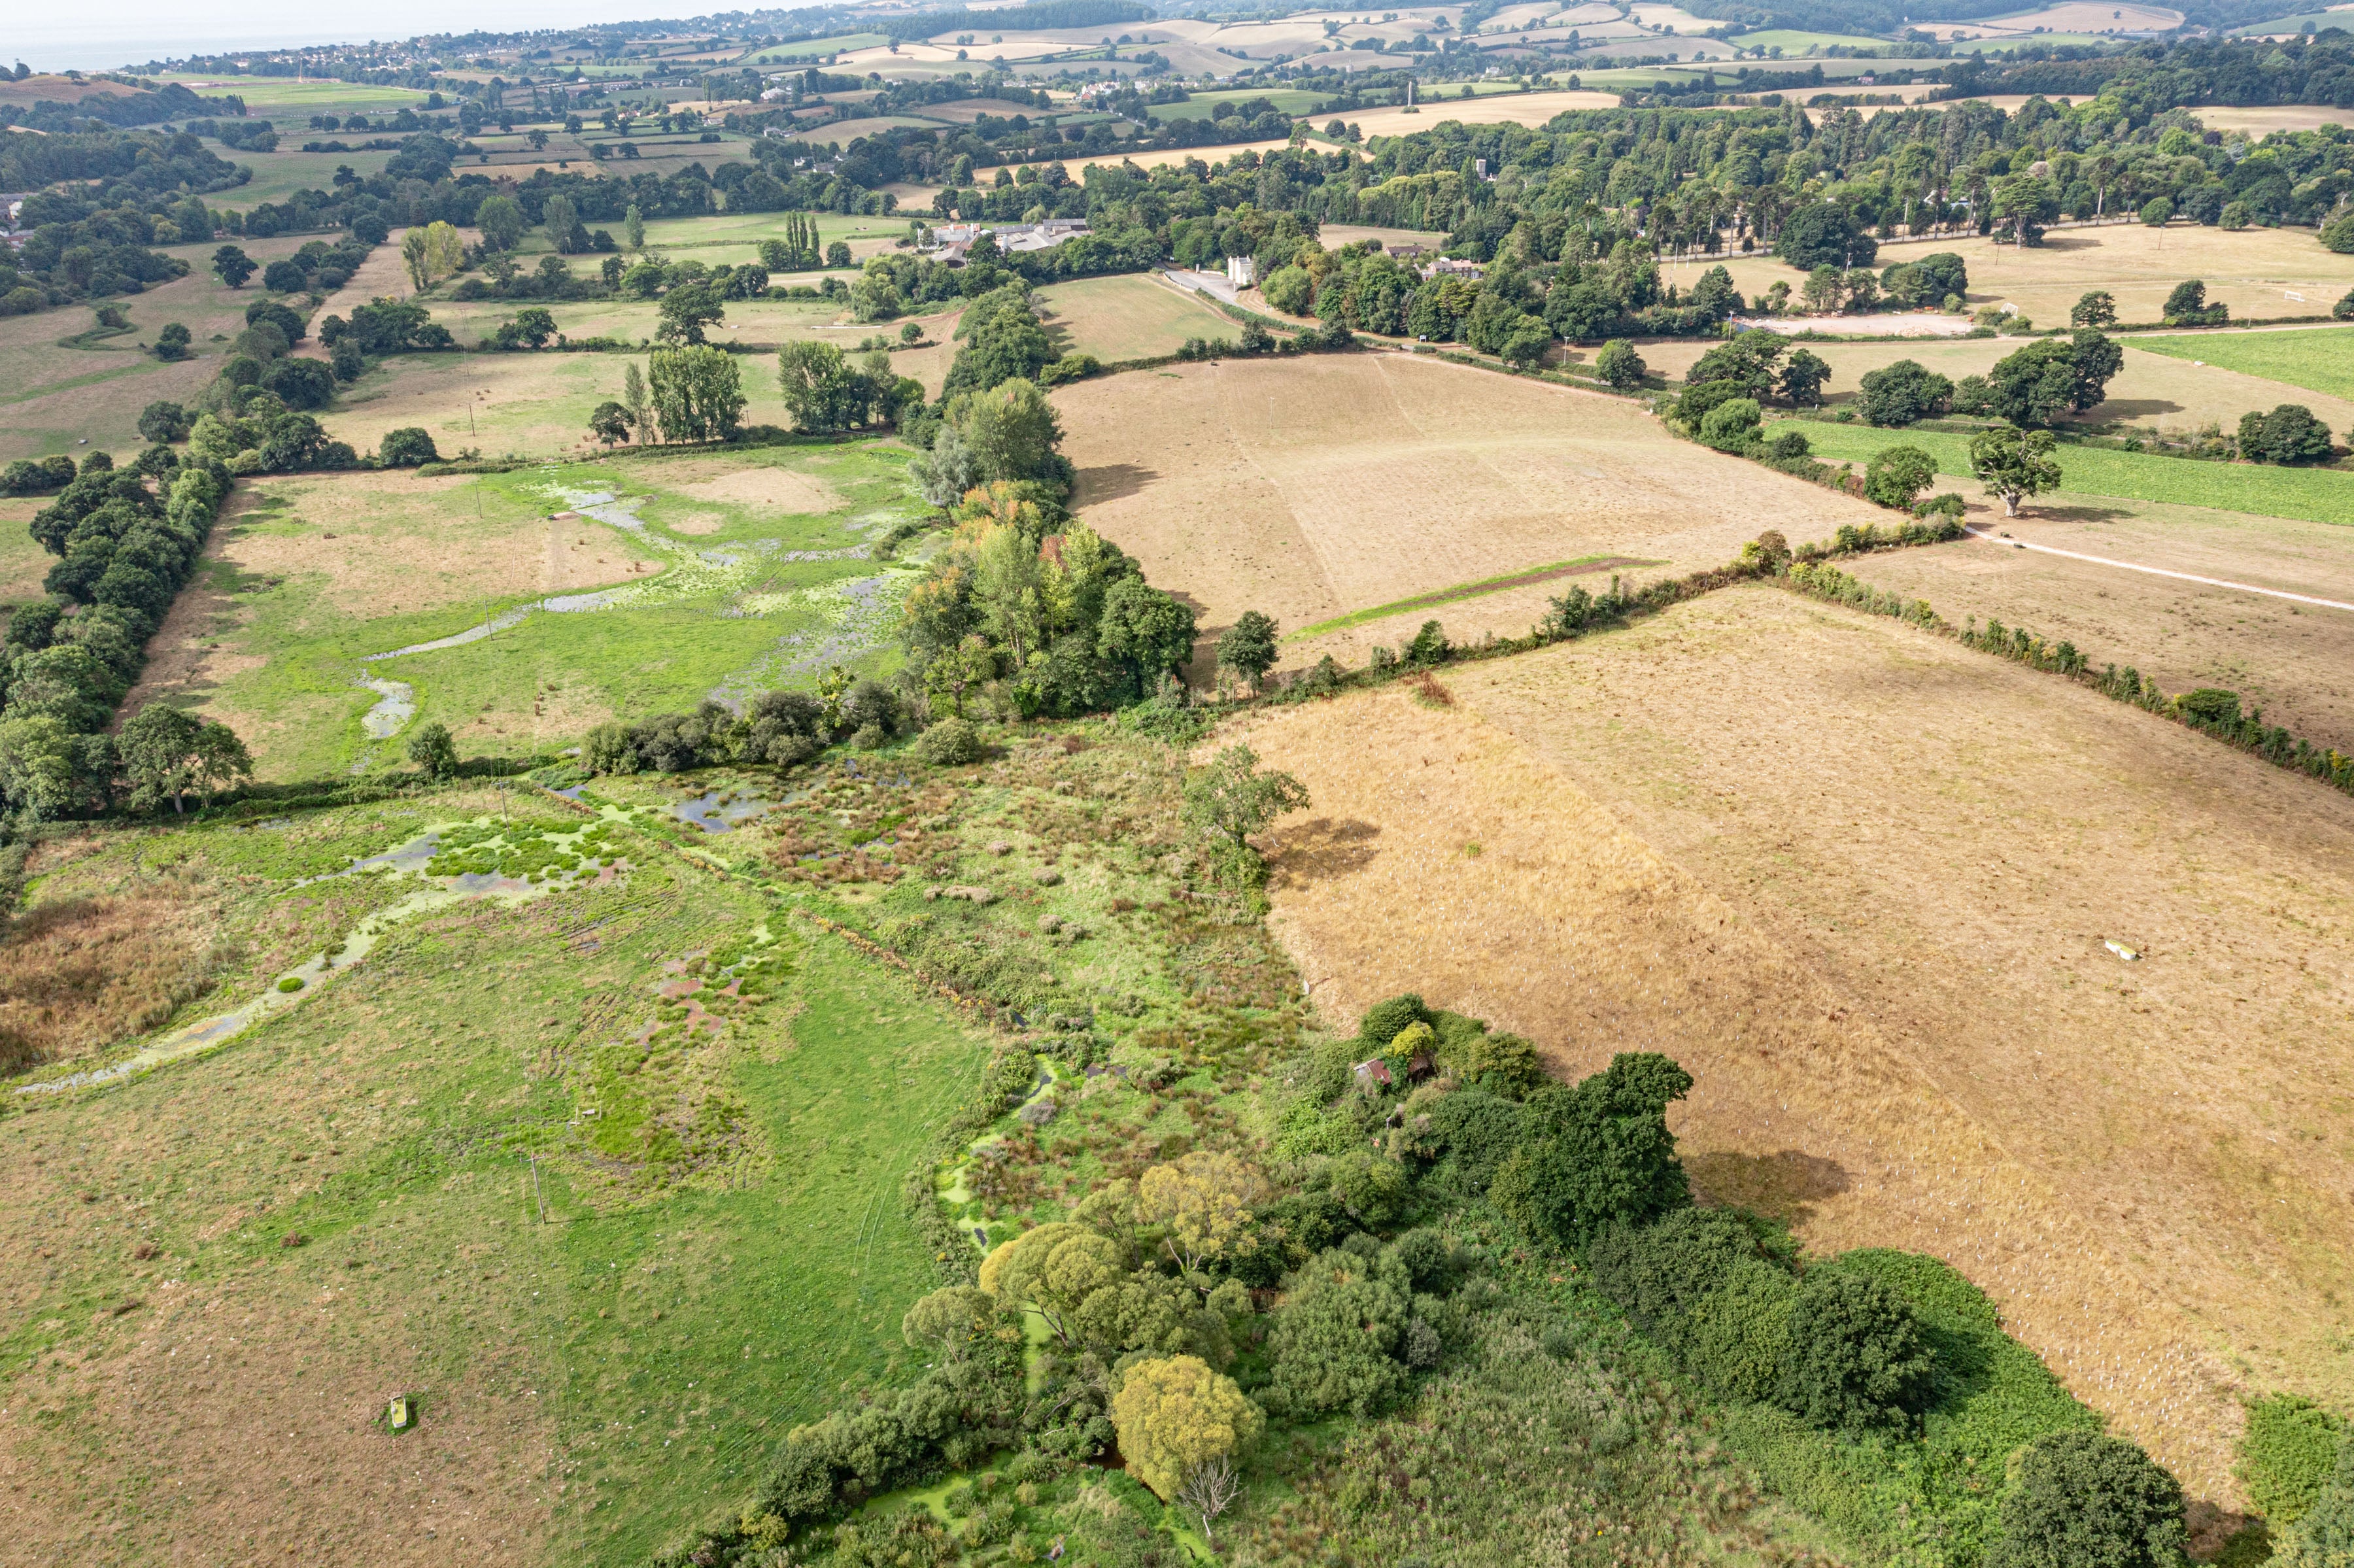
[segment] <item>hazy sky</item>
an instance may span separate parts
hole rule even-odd
[[[92,6],[36,6],[31,0],[16,0],[16,17],[0,35],[0,46],[38,70],[101,69],[154,59],[242,48],[402,37],[440,32],[569,26],[609,21],[680,18],[749,7],[738,0],[408,0],[398,6],[321,5],[314,0],[247,0],[214,10],[176,0],[108,0]],[[763,8],[789,8],[795,0],[764,0]]]

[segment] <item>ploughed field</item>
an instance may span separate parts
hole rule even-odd
[[[1712,594],[1631,629],[1441,675],[1451,708],[1416,703],[1404,689],[1278,711],[1240,726],[1267,762],[1299,774],[1316,803],[1278,832],[1273,921],[1324,1011],[1341,1019],[1405,987],[1528,1033],[1565,1076],[1594,1071],[1619,1050],[1670,1051],[1700,1081],[1678,1124],[1694,1179],[1709,1196],[1787,1215],[1813,1250],[1877,1244],[1935,1253],[1996,1297],[2009,1328],[2202,1497],[2230,1499],[2239,1393],[2283,1386],[2343,1401],[2349,1215],[2337,1152],[2354,1133],[2343,1085],[2354,912],[2354,801],[2135,708],[1903,626],[1756,586]]]

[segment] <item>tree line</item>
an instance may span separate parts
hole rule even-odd
[[[250,758],[228,726],[151,703],[111,736],[108,729],[143,665],[144,649],[196,563],[230,484],[223,464],[198,457],[186,461],[168,446],[156,445],[126,467],[96,451],[77,467],[69,457],[44,460],[45,478],[65,480],[55,500],[34,515],[31,535],[57,561],[45,578],[46,598],[16,609],[0,641],[0,804],[20,822],[112,810],[157,810],[167,799],[178,810],[189,791],[214,792],[250,775]]]

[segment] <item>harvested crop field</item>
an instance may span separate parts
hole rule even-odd
[[[1373,109],[1331,116],[1320,112],[1311,118],[1318,127],[1335,116],[1357,127],[1365,137],[1405,135],[1455,122],[1470,127],[1505,123],[1540,127],[1564,111],[1617,109],[1620,103],[1617,93],[1585,90],[1558,91],[1479,96],[1467,101],[1427,99],[1418,105],[1419,112],[1409,114],[1402,106]]]
[[[1884,267],[1941,251],[1961,255],[1968,267],[1970,304],[2009,302],[2040,326],[2065,326],[2070,307],[2087,291],[2111,291],[2121,322],[2157,323],[2168,291],[2187,278],[2204,281],[2209,301],[2226,303],[2236,320],[2324,315],[2354,281],[2354,264],[2321,247],[2309,229],[2253,228],[2236,232],[2186,223],[2158,229],[2136,222],[2051,231],[2041,247],[2024,249],[1972,235],[1883,247],[1875,265]],[[1797,289],[1804,275],[1776,259],[1760,257],[1727,260],[1737,285],[1752,299],[1778,279]]]
[[[1212,634],[1251,608],[1273,616],[1287,631],[1404,599],[1573,560],[1629,556],[1674,573],[1723,564],[1761,530],[1777,527],[1795,541],[1828,536],[1841,523],[1876,520],[1880,509],[1670,438],[1634,403],[1396,354],[1197,365],[1077,384],[1055,394],[1078,473],[1076,503],[1095,528],[1141,560],[1150,579],[1193,600]],[[1451,636],[1523,633],[1564,585],[1543,582],[1456,602],[1444,617]],[[1331,652],[1362,662],[1365,647],[1412,635],[1413,611],[1288,647],[1286,667]]]
[[[2132,666],[2172,694],[2208,686],[2232,689],[2266,718],[2318,745],[2354,753],[2354,610],[2335,609],[1976,539],[1879,555],[1845,565],[1872,586],[1925,599],[1952,622],[1995,620],[2028,628],[2049,641],[2070,641],[2094,662]],[[2354,564],[2343,527],[2147,502],[2123,507],[2089,496],[2041,497],[2031,515],[2004,520],[1998,506],[1972,506],[1970,523],[2050,549],[2354,604]]]
[[[1406,989],[1531,1035],[1565,1075],[1599,1069],[1617,1050],[1669,1051],[1699,1079],[1677,1125],[1698,1184],[1711,1196],[1783,1213],[1815,1248],[1888,1245],[1945,1256],[1997,1298],[2009,1327],[2205,1499],[2229,1504],[2239,1393],[2283,1386],[2343,1402],[2349,1224],[2340,1153],[2354,1128],[2342,1075],[2354,966],[2354,801],[2088,691],[1903,627],[1755,586],[1712,594],[1628,630],[1442,674],[1453,709],[1420,707],[1403,690],[1285,710],[1249,726],[1251,744],[1308,785],[1316,804],[1276,834],[1275,922],[1328,1015],[1345,1022],[1374,999]],[[2103,946],[2113,938],[2146,955],[2128,964]]]

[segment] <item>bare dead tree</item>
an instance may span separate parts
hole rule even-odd
[[[1230,1508],[1242,1490],[1239,1474],[1230,1456],[1220,1455],[1191,1469],[1178,1492],[1177,1500],[1200,1519],[1205,1542],[1212,1540],[1214,1521]]]

